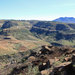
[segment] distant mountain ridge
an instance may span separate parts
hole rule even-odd
[[[62,17],[58,18],[52,21],[58,22],[69,23],[75,23],[75,18],[73,17]]]

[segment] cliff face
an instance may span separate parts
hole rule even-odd
[[[30,32],[37,33],[38,36],[38,34],[42,35],[42,34],[46,36],[52,36],[52,34],[56,36],[53,36],[58,40],[62,39],[69,40],[75,40],[75,33],[73,34],[74,33],[68,34],[63,34],[62,32],[55,30],[50,30],[52,31],[48,30],[42,29],[34,27],[30,30],[32,31]]]
[[[71,33],[75,31],[74,29],[75,25],[75,24],[72,24],[72,27],[71,24],[65,24],[53,22],[39,22],[34,25],[33,26],[30,31],[37,34],[38,36],[38,34],[48,36],[52,36],[53,33],[54,37],[55,38],[58,40],[63,39],[69,40],[70,39],[75,39],[75,33]],[[69,32],[70,32],[70,33],[69,34]]]
[[[39,22],[33,25],[33,27],[42,28],[52,30],[70,30],[70,26],[69,28],[68,24],[56,22],[49,22],[45,21],[47,22],[43,21],[39,21]]]

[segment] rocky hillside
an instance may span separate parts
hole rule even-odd
[[[28,20],[5,20],[7,21],[3,20],[5,21],[2,20],[0,24],[1,28],[0,29],[0,34],[3,34],[1,35],[0,36],[1,37],[6,38],[6,36],[8,40],[8,35],[15,38],[15,39],[20,40],[25,40],[29,41],[28,40],[32,41],[36,40],[35,41],[42,39],[41,40],[45,42],[45,41],[50,43],[54,45],[58,45],[56,46],[61,45],[59,46],[64,45],[70,45],[74,47],[75,39],[75,24],[71,23],[63,23],[57,22],[43,21]]]
[[[52,21],[58,22],[69,23],[75,23],[75,18],[73,17],[62,17],[58,18]]]
[[[63,46],[61,47],[49,46],[45,45],[43,46],[42,47],[42,48],[36,52],[36,49],[35,51],[31,51],[30,55],[21,59],[22,60],[18,62],[18,61],[13,60],[12,63],[7,64],[4,68],[0,70],[0,75],[8,75],[6,74],[11,75],[75,75],[75,50],[70,47]]]
[[[18,24],[16,23],[11,22],[13,21],[7,21],[2,25],[2,29],[9,28],[13,26],[18,26]]]
[[[71,46],[75,47],[75,24],[71,23],[62,23],[58,22],[42,21],[29,21],[21,20],[23,21],[16,20],[6,21],[4,20],[0,21],[0,75],[47,75],[75,75],[75,51],[74,49],[69,46]],[[63,46],[65,45],[70,45],[68,46]],[[56,46],[52,46],[52,45],[56,45]],[[57,45],[59,47],[56,47]]]
[[[45,21],[40,21],[38,22],[32,26],[31,30],[30,31],[37,37],[41,39],[45,39],[43,40],[47,41],[51,43],[51,42],[55,41],[56,44],[58,42],[63,45],[65,43],[61,42],[63,43],[60,43],[60,40],[64,40],[69,43],[69,41],[74,41],[75,39],[75,27],[74,29],[75,25],[75,24],[67,23],[51,22]],[[66,45],[67,45],[67,44],[66,43]]]
[[[39,21],[30,20],[26,21],[27,20],[0,20],[0,57],[1,55],[5,55],[10,54],[8,55],[22,51],[27,51],[25,50],[33,49],[39,46],[44,44],[48,45],[49,43],[44,41],[40,39],[35,37],[30,31],[31,27]]]

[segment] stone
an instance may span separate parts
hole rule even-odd
[[[40,54],[41,54],[41,51],[37,52]]]
[[[50,54],[54,52],[47,46],[42,46],[41,53],[42,54]]]
[[[71,69],[72,67],[72,63],[70,62],[64,62],[66,63],[61,63],[60,65],[55,67],[49,75],[61,75],[61,72],[69,73],[67,71]],[[63,75],[64,75],[64,74],[63,73]]]
[[[39,71],[41,71],[51,67],[49,60],[47,62],[40,65],[39,66]]]
[[[51,65],[56,61],[54,59],[49,59],[50,65]]]
[[[65,62],[63,63],[62,63],[58,66],[55,67],[60,69],[59,70],[59,71],[63,71],[67,69],[67,67],[68,69],[70,65],[71,67],[72,63],[70,62]]]
[[[72,59],[69,57],[65,57],[65,59],[63,60],[68,61]]]
[[[58,61],[60,60],[57,58],[55,58],[55,62]]]
[[[46,63],[43,63],[43,65],[46,65]]]
[[[48,46],[45,46],[46,49],[51,50]]]
[[[49,70],[42,70],[41,73],[43,75],[49,74]]]
[[[36,59],[34,56],[31,56],[27,59],[33,61]]]

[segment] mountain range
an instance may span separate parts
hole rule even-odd
[[[59,22],[70,23],[75,23],[75,18],[73,17],[60,17],[52,21]]]

